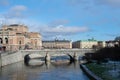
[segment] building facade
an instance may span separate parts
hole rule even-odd
[[[98,42],[95,40],[79,40],[81,41],[77,41],[73,42],[72,46],[73,44],[73,48],[81,48],[79,49],[88,48],[93,48],[93,47],[98,45]]]
[[[72,42],[68,40],[56,40],[52,41],[42,41],[42,47],[46,49],[68,49],[72,48]]]
[[[24,25],[12,24],[14,25],[3,25],[0,30],[0,47],[5,47],[7,51],[8,50],[12,50],[11,51],[15,50],[24,49],[30,49],[28,48],[35,49],[40,49],[42,45],[41,35],[39,33],[35,32],[28,32],[28,27]]]
[[[106,47],[106,42],[104,41],[98,41],[98,48],[102,48]]]

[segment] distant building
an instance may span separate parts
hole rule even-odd
[[[0,45],[1,47],[5,47],[7,51],[8,50],[12,50],[27,49],[31,48],[33,49],[37,49],[41,48],[42,45],[41,36],[39,33],[35,32],[28,32],[28,27],[24,25],[12,24],[14,25],[6,25],[2,26],[2,28],[0,30]]]
[[[110,40],[111,41],[106,41],[106,47],[116,47],[120,46],[120,41]]]
[[[72,42],[68,40],[55,40],[53,41],[42,41],[42,46],[43,48],[52,49],[68,49],[72,48]]]
[[[106,47],[106,42],[104,41],[98,41],[98,46],[97,44],[98,48],[102,48]]]
[[[79,49],[88,48],[93,48],[93,46],[97,46],[98,44],[98,42],[97,41],[92,39],[87,39],[89,40],[81,40],[73,42],[72,46],[74,47],[72,48],[81,48]]]

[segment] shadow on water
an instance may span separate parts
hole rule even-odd
[[[29,54],[25,56],[24,59],[24,63],[26,66],[33,67],[38,67],[43,66],[45,61],[44,57],[34,58],[31,59],[29,56]]]
[[[7,67],[3,67],[0,73],[0,80],[89,80],[84,74],[80,68],[79,63],[79,61],[74,62],[70,63],[71,62],[65,63],[65,62],[63,63],[54,62],[54,64],[51,62],[45,62],[44,60],[43,64],[40,65],[39,61],[40,63],[39,59],[33,59],[29,60],[29,63],[27,63],[27,66],[26,63],[22,62],[20,62],[6,66]]]
[[[71,61],[69,56],[55,56],[51,57],[51,64],[55,66],[63,66],[61,65],[66,66],[72,63],[71,62]]]
[[[72,58],[69,56],[64,55],[66,56],[53,56],[51,57],[51,61],[49,62],[45,61],[45,58],[43,57],[35,58],[31,59],[29,56],[29,54],[25,56],[24,59],[24,63],[26,66],[33,67],[39,67],[44,65],[45,63],[46,67],[49,63],[50,64],[54,66],[67,66],[71,65],[74,61],[70,59]]]

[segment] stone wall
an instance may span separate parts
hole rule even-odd
[[[1,54],[0,61],[0,66],[4,66],[10,64],[17,62],[24,60],[23,59],[21,52],[20,51],[15,53],[9,54],[5,53]]]

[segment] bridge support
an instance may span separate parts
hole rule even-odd
[[[45,61],[50,61],[50,55],[47,53],[46,52]]]
[[[77,53],[74,53],[73,57],[74,61],[78,61],[78,58]]]
[[[27,65],[29,65],[29,61],[30,59],[29,55],[26,55],[24,58],[24,63]]]
[[[2,63],[1,54],[0,52],[0,69],[2,67]]]

